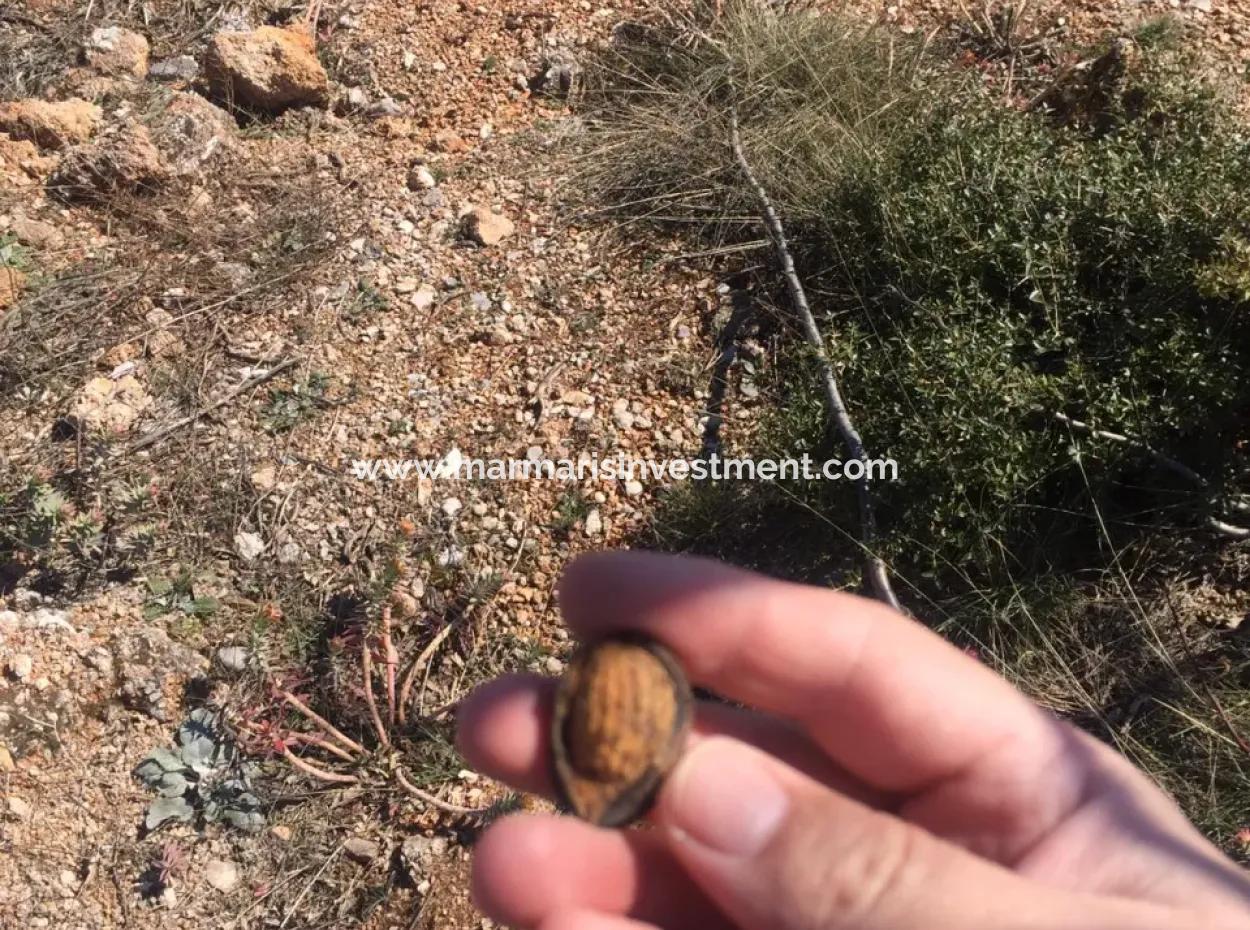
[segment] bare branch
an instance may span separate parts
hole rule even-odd
[[[733,104],[730,109],[731,144],[738,164],[754,193],[780,263],[790,296],[807,342],[814,352],[821,377],[829,414],[852,458],[867,464],[868,457],[862,440],[844,403],[833,366],[812,313],[805,289],[798,275],[783,224],[767,192],[755,174],[746,156],[742,143],[737,106]],[[901,607],[893,589],[885,564],[875,551],[878,537],[876,519],[866,474],[855,481],[861,525],[861,541],[866,553],[866,571],[872,588],[878,599],[901,611]]]
[[[472,808],[453,804],[443,801],[435,796],[413,785],[402,768],[397,767],[395,771],[396,779],[404,790],[424,803],[446,813],[467,816],[477,816],[487,812],[490,807],[478,808]]]
[[[1138,450],[1162,467],[1183,478],[1202,490],[1210,490],[1210,485],[1208,481],[1188,466],[1160,452],[1142,441],[1117,433],[1096,428],[1089,424],[1059,412],[1053,414],[1056,421],[1079,433],[1106,441],[1130,446]],[[1206,521],[1208,528],[1227,537],[1238,539],[1250,538],[1250,529],[1230,524],[1209,515]],[[1232,508],[1239,511],[1243,508],[1235,502]]]
[[[165,427],[157,429],[137,439],[116,453],[117,458],[123,457],[156,444],[181,429],[194,423],[209,413],[227,404],[247,391],[268,381],[295,365],[298,360],[294,358],[289,358],[260,373],[252,375],[222,397],[177,420]]]

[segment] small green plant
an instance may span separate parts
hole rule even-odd
[[[175,612],[194,618],[203,618],[211,616],[218,610],[220,605],[216,599],[208,596],[197,596],[194,589],[194,576],[189,572],[182,572],[172,577],[155,576],[147,579],[148,595],[144,607],[144,617],[151,619]]]
[[[556,503],[555,516],[552,522],[552,531],[563,536],[570,534],[577,524],[586,518],[591,509],[589,499],[578,489],[573,489],[562,492]]]
[[[297,384],[291,389],[275,389],[270,392],[270,401],[263,415],[265,426],[270,432],[286,432],[313,417],[324,404],[330,381],[329,376],[318,372],[313,372],[305,383]]]
[[[133,775],[158,796],[149,804],[145,817],[145,827],[149,832],[171,822],[193,823],[200,825],[219,822],[247,832],[256,832],[262,828],[265,819],[261,804],[252,786],[257,766],[241,759],[234,741],[225,730],[223,712],[209,707],[194,709],[177,730],[174,748],[156,748],[144,758],[134,770]]]
[[[21,270],[30,266],[29,255],[25,248],[17,241],[16,237],[9,235],[0,235],[0,267],[10,268]]]
[[[351,294],[344,312],[346,316],[353,317],[381,312],[390,309],[390,301],[388,297],[371,283],[364,281],[359,281],[355,289]]]

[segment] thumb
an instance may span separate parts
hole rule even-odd
[[[1068,930],[1075,926],[1091,930],[1146,930],[1155,926],[1176,929],[1175,915],[1124,901],[1072,894],[1042,887],[890,815],[869,808],[836,793],[761,752],[726,737],[701,741],[679,762],[660,795],[656,818],[685,870],[733,922],[747,930],[884,930]]]

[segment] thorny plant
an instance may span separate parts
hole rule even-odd
[[[409,710],[414,700],[414,687],[421,673],[453,627],[449,624],[415,657],[401,675],[399,652],[395,645],[391,607],[383,608],[376,637],[363,632],[357,640],[359,688],[365,703],[374,741],[371,747],[351,737],[309,706],[309,699],[298,695],[299,683],[273,677],[269,682],[274,702],[291,710],[308,730],[275,722],[273,715],[254,711],[238,714],[234,722],[247,749],[253,753],[274,752],[294,768],[322,783],[341,786],[365,784],[395,787],[432,808],[456,816],[486,818],[499,811],[500,805],[470,807],[449,803],[418,787],[405,766],[401,732],[411,722]],[[304,753],[316,754],[317,760],[312,762]]]

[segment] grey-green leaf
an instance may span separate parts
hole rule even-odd
[[[187,790],[189,783],[185,776],[180,772],[167,772],[162,775],[158,784],[154,786],[162,798],[170,798],[181,797]]]
[[[148,787],[154,789],[158,788],[165,773],[181,771],[184,767],[184,763],[177,755],[165,748],[157,748],[144,757],[132,773]]]
[[[183,796],[176,797],[162,797],[155,800],[150,804],[146,815],[145,824],[148,830],[153,830],[172,820],[184,822],[190,821],[194,815],[194,810]]]

